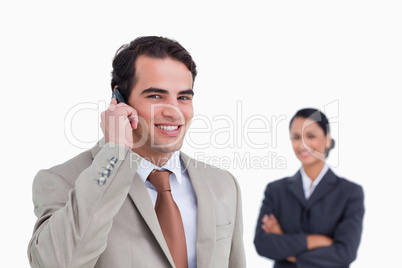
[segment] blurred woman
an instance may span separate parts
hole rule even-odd
[[[294,152],[301,163],[301,167],[295,175],[271,182],[266,188],[257,224],[254,242],[258,254],[271,259],[275,261],[274,268],[346,268],[355,260],[362,233],[362,222],[364,213],[363,194],[362,187],[335,174],[325,162],[329,152],[334,146],[334,141],[330,135],[328,118],[317,109],[307,108],[298,111],[290,121],[289,129]]]

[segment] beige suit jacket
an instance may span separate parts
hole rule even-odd
[[[38,172],[33,183],[33,192],[34,212],[38,218],[28,249],[29,260],[32,267],[49,268],[77,267],[116,268],[138,267],[145,268],[175,267],[162,233],[148,192],[143,182],[136,173],[141,158],[130,150],[110,143],[103,145],[102,141],[93,148],[60,165]],[[208,165],[190,158],[182,153],[181,160],[185,164],[196,194],[198,207],[196,252],[198,268],[211,267],[221,268],[228,267],[234,268],[246,267],[243,240],[241,199],[239,187],[234,177],[228,172]],[[112,157],[119,157],[104,186],[99,186],[97,181]]]

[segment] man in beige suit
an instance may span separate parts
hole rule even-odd
[[[117,99],[112,99],[109,109],[102,113],[100,124],[105,137],[94,147],[60,165],[38,172],[33,184],[34,211],[38,218],[28,250],[31,267],[51,268],[76,267],[116,268],[123,267],[157,268],[162,267],[217,267],[246,267],[243,240],[241,199],[239,187],[234,177],[228,172],[208,165],[190,158],[180,151],[184,137],[193,116],[193,84],[196,73],[196,67],[189,53],[177,42],[166,38],[149,36],[138,38],[119,49],[113,61],[112,86]],[[155,205],[160,195],[148,177],[156,170],[167,170],[173,200],[181,215],[180,225],[184,231],[185,266],[178,264],[172,252],[172,244],[167,243],[162,221],[157,214]]]

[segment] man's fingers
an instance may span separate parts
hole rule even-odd
[[[114,111],[115,111],[117,103],[117,100],[114,98],[113,98],[110,103],[108,110],[113,112]]]
[[[112,99],[109,109],[110,112],[113,112],[109,115],[120,116],[126,116],[130,122],[131,128],[136,129],[139,121],[138,118],[138,114],[136,110],[130,106],[125,103],[117,103],[116,99]]]
[[[130,106],[124,103],[117,103],[117,99],[113,98],[110,103],[109,108],[105,111],[101,113],[101,125],[102,131],[105,137],[106,142],[111,142],[120,145],[125,146],[131,149],[133,146],[132,133],[132,129],[136,129],[138,122],[138,115],[136,110]]]
[[[136,119],[130,120],[130,124],[132,129],[136,129],[138,126],[138,118],[134,118]]]
[[[127,109],[128,114],[128,118],[131,120],[129,121],[134,120],[138,120],[138,115],[136,110],[130,107],[129,108],[130,109]]]
[[[138,120],[138,115],[137,111],[133,108],[127,105],[124,107],[126,114],[126,115],[130,123],[132,129],[136,129],[138,125],[139,119]]]

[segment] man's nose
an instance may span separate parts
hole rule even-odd
[[[178,106],[178,105],[177,101],[171,101],[164,103],[162,106],[162,115],[165,117],[169,117],[175,120],[179,119],[182,117],[182,113]]]

